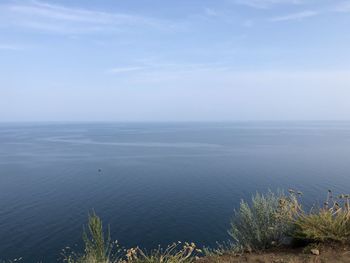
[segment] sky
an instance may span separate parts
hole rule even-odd
[[[19,121],[224,121],[275,120],[350,120],[350,0],[129,0],[39,0],[0,0],[0,122]]]

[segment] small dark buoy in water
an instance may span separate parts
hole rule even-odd
[[[98,169],[99,174],[101,172],[103,171],[100,169]]]

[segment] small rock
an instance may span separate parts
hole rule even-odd
[[[311,249],[311,253],[314,255],[320,255],[320,251],[317,249]]]

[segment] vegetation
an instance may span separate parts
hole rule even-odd
[[[117,242],[112,242],[111,240],[109,226],[107,235],[104,234],[102,220],[98,217],[94,211],[89,215],[87,229],[88,230],[84,229],[83,236],[83,240],[85,245],[84,254],[80,255],[70,251],[64,250],[63,255],[64,261],[70,263],[112,263],[118,261],[118,255],[121,251],[118,246]]]
[[[73,263],[191,263],[196,259],[195,255],[202,252],[200,249],[196,249],[195,243],[184,243],[183,246],[181,242],[175,243],[169,246],[164,250],[160,247],[156,250],[151,251],[151,253],[147,253],[137,247],[126,250],[121,250],[116,242],[111,242],[109,226],[107,235],[104,234],[102,222],[100,218],[94,212],[89,215],[88,224],[88,231],[84,230],[83,239],[85,246],[84,253],[81,255],[69,250],[63,250],[63,258],[64,262]]]
[[[337,198],[334,198],[332,193],[329,189],[326,202],[322,208],[312,210],[308,213],[303,210],[300,204],[299,198],[302,194],[289,189],[289,194],[285,195],[282,193],[275,194],[270,192],[266,195],[258,194],[252,197],[251,205],[242,200],[239,210],[235,212],[231,225],[230,234],[233,238],[236,245],[242,251],[255,251],[288,244],[292,239],[299,240],[308,243],[331,243],[338,242],[344,244],[350,244],[350,195],[341,195]]]
[[[89,215],[88,226],[88,231],[84,230],[83,238],[85,245],[85,257],[90,259],[90,261],[95,262],[108,262],[108,261],[112,255],[113,249],[114,244],[111,242],[109,226],[108,229],[108,233],[106,237],[103,232],[103,227],[101,219],[93,211],[92,215]]]
[[[256,195],[252,197],[251,204],[250,205],[242,199],[239,210],[234,212],[234,216],[231,223],[231,228],[228,232],[233,239],[237,249],[251,251],[265,249],[281,245],[287,242],[288,233],[290,233],[293,227],[292,219],[297,214],[299,207],[295,194],[287,196],[282,193],[273,194],[271,191],[265,195],[257,193]]]
[[[121,249],[116,242],[111,241],[109,226],[105,232],[100,218],[93,211],[89,216],[87,225],[84,229],[83,236],[85,247],[83,253],[78,254],[68,249],[63,250],[63,261],[70,263],[191,263],[195,261],[204,262],[315,262],[310,256],[319,256],[321,249],[323,256],[322,260],[316,262],[327,262],[328,258],[335,262],[350,262],[350,195],[341,195],[335,198],[330,190],[327,199],[322,208],[313,209],[309,212],[305,212],[300,205],[300,198],[302,193],[289,190],[288,195],[282,192],[274,193],[270,191],[266,194],[255,194],[249,203],[242,200],[239,209],[234,212],[229,231],[232,240],[214,249],[205,248],[203,251],[197,248],[194,243],[174,243],[165,249],[159,248],[148,253],[139,248]],[[293,240],[304,241],[304,247],[298,250],[293,250],[290,245]],[[12,262],[22,261],[20,257]]]
[[[194,243],[185,243],[181,248],[181,242],[174,243],[169,246],[164,250],[160,248],[151,252],[150,254],[145,253],[141,249],[137,248],[128,249],[126,257],[126,261],[123,262],[144,263],[189,263],[193,262],[196,258],[195,256],[197,253],[201,253],[201,250],[197,249]]]
[[[318,209],[314,212],[308,213],[302,213],[295,221],[296,228],[294,233],[294,237],[299,239],[308,240],[312,242],[331,242],[350,243],[350,218],[349,199],[349,195],[340,195],[336,200],[333,196],[331,191],[329,191],[327,200],[322,208]]]

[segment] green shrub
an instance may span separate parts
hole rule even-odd
[[[85,245],[85,252],[87,256],[96,259],[96,262],[107,262],[109,258],[111,251],[112,246],[110,236],[110,231],[108,228],[108,233],[106,238],[104,237],[102,221],[94,212],[89,216],[88,225],[88,231],[84,230],[83,238]]]
[[[65,261],[69,263],[110,263],[117,262],[118,258],[117,256],[120,252],[116,243],[112,242],[110,236],[110,231],[108,226],[108,231],[107,235],[104,234],[102,220],[93,212],[89,216],[88,220],[87,231],[84,227],[83,240],[85,245],[84,254],[80,255],[73,252],[68,252],[64,250],[63,256]]]
[[[274,246],[278,246],[286,242],[291,230],[293,226],[292,220],[297,214],[300,208],[296,195],[292,190],[291,195],[287,196],[282,193],[275,194],[270,191],[265,195],[257,193],[252,199],[250,204],[242,200],[240,204],[239,211],[235,210],[233,218],[231,222],[231,228],[229,231],[230,236],[232,237],[237,248],[241,250],[257,250],[266,249]]]
[[[350,220],[349,199],[349,195],[342,195],[336,200],[333,199],[331,191],[329,191],[328,197],[323,208],[318,209],[316,212],[312,212],[308,214],[304,213],[299,216],[295,221],[296,230],[293,236],[299,239],[317,242],[340,242],[345,243],[350,242]],[[330,203],[332,207],[329,207]]]

